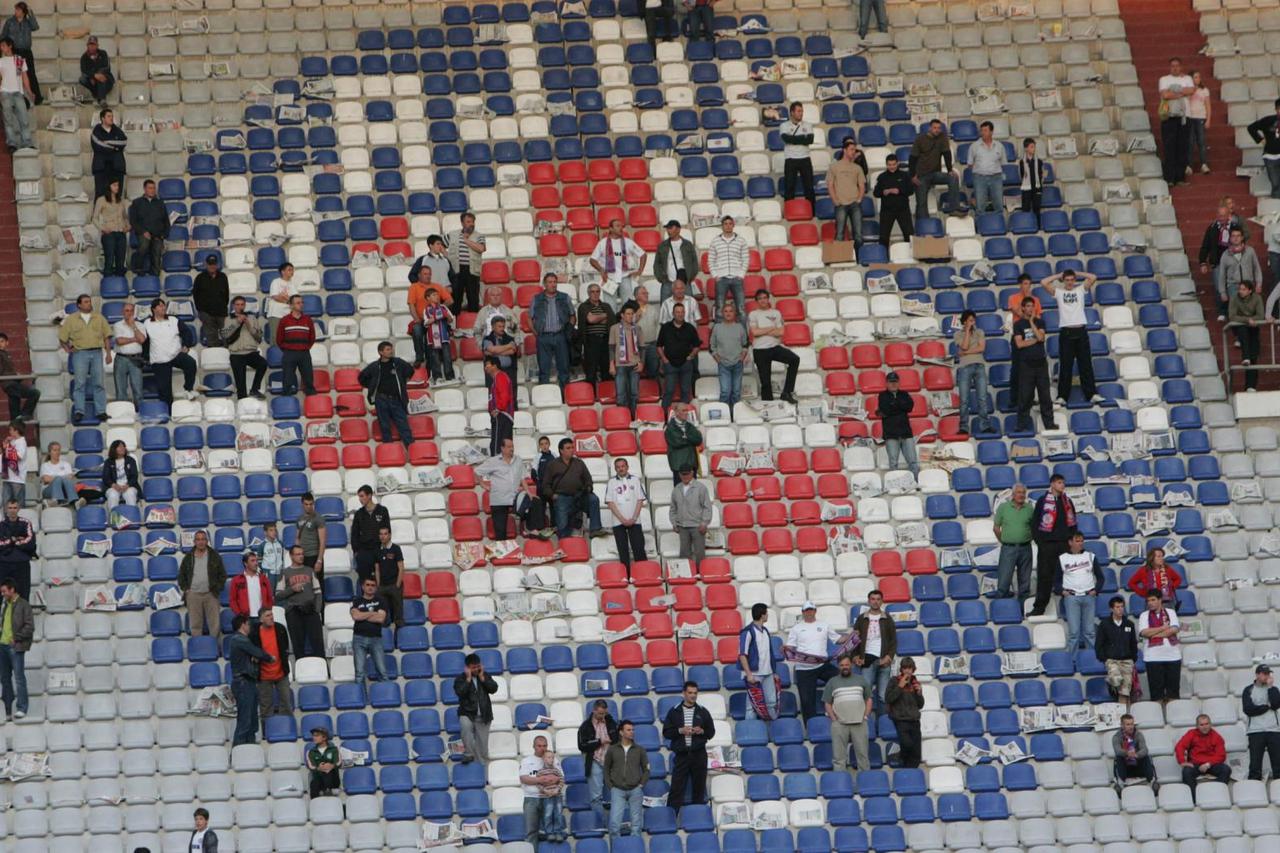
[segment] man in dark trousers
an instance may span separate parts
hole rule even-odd
[[[879,221],[879,241],[882,246],[889,247],[892,226],[896,223],[899,227],[904,240],[910,240],[913,234],[913,226],[910,209],[910,198],[914,188],[907,170],[900,168],[897,156],[891,153],[886,159],[886,169],[877,178],[872,195],[882,200]]]
[[[1035,301],[1029,297],[1022,300],[1021,307],[1022,317],[1013,324],[1012,340],[1019,382],[1017,393],[1017,429],[1025,431],[1033,428],[1030,412],[1033,400],[1038,396],[1043,428],[1047,430],[1057,429],[1053,414],[1047,357],[1045,346],[1046,334],[1043,321],[1035,315]]]
[[[916,196],[916,217],[921,220],[929,215],[929,196],[932,186],[942,184],[947,187],[946,202],[946,213],[953,215],[961,212],[960,203],[959,176],[955,169],[948,135],[941,121],[935,118],[930,122],[928,130],[917,137],[910,152],[908,170],[911,174]]]
[[[161,275],[165,239],[169,232],[170,222],[165,203],[158,197],[156,181],[147,178],[143,185],[143,194],[132,201],[128,213],[130,228],[139,242],[133,263],[134,268],[139,274]]]
[[[1099,404],[1105,400],[1096,390],[1085,308],[1087,298],[1098,278],[1093,273],[1083,273],[1083,283],[1078,283],[1076,270],[1068,269],[1042,279],[1041,286],[1057,299],[1059,314],[1059,363],[1058,396],[1064,407],[1068,404],[1074,371],[1078,369],[1081,389],[1085,399]]]
[[[1263,162],[1270,185],[1270,197],[1280,199],[1280,97],[1274,101],[1274,113],[1263,117],[1248,126],[1247,131],[1255,143],[1263,143]]]
[[[813,164],[809,152],[809,147],[814,141],[814,128],[804,120],[804,105],[798,101],[790,104],[788,118],[779,128],[781,140],[783,144],[784,165],[782,188],[783,198],[790,201],[797,193],[797,181],[801,182],[799,188],[810,203],[812,212],[816,205],[814,174]]]
[[[1036,594],[1030,616],[1039,616],[1044,614],[1054,588],[1060,580],[1062,571],[1059,557],[1067,551],[1069,540],[1078,532],[1076,510],[1072,501],[1065,493],[1065,481],[1062,475],[1056,474],[1051,477],[1048,491],[1036,501],[1032,517],[1033,537],[1037,545]]]
[[[232,746],[255,743],[258,724],[259,696],[258,692],[259,662],[273,663],[275,659],[249,638],[250,624],[249,618],[244,615],[236,615],[232,622],[233,633],[229,643],[229,658],[232,675],[232,690],[237,706],[236,722]]]
[[[29,600],[31,581],[31,561],[36,556],[37,546],[33,526],[29,520],[19,515],[20,508],[17,501],[13,499],[6,501],[0,521],[0,579],[10,579],[14,582],[17,593],[21,598]]]
[[[605,805],[611,799],[604,771],[604,757],[610,745],[619,742],[618,724],[608,712],[608,702],[599,698],[593,705],[592,713],[580,726],[578,732],[578,747],[583,757],[591,807],[597,819],[597,826],[603,829],[606,825]]]
[[[1280,690],[1275,685],[1271,668],[1265,664],[1259,664],[1255,669],[1255,680],[1242,691],[1242,709],[1246,718],[1246,732],[1249,750],[1249,764],[1248,779],[1261,781],[1264,754],[1269,757],[1273,780],[1280,771]]]
[[[99,42],[96,35],[89,35],[86,44],[86,51],[82,55],[79,62],[80,75],[79,80],[80,85],[87,89],[100,108],[106,106],[106,98],[115,83],[107,53],[99,48]]]
[[[379,530],[384,527],[391,528],[391,522],[387,509],[374,501],[372,487],[363,484],[356,493],[361,506],[353,513],[350,531],[350,542],[353,552],[356,572],[360,580],[374,576],[380,547]]]
[[[900,457],[905,460],[907,466],[914,476],[919,473],[919,467],[910,419],[914,403],[909,393],[900,389],[899,384],[900,378],[896,372],[890,372],[886,377],[887,388],[878,394],[878,409],[882,422],[882,430],[890,469],[898,469]]]
[[[274,622],[274,610],[264,607],[257,625],[252,627],[249,635],[254,644],[275,659],[270,662],[260,661],[258,688],[260,722],[265,726],[265,720],[271,716],[293,714],[293,700],[289,679],[289,655],[290,649],[286,627]]]
[[[464,659],[465,670],[454,679],[454,691],[458,698],[458,714],[461,738],[464,748],[462,763],[479,760],[483,766],[489,761],[488,744],[490,725],[493,719],[492,696],[498,689],[497,682],[485,670],[478,654],[471,653]]]
[[[378,360],[371,363],[361,370],[358,378],[377,414],[381,441],[388,444],[393,440],[391,427],[393,423],[405,448],[412,444],[412,434],[407,412],[408,399],[407,392],[408,383],[414,372],[412,365],[394,355],[394,345],[387,340],[378,344]]]
[[[617,321],[613,308],[601,300],[601,285],[593,281],[588,288],[588,298],[579,305],[577,311],[577,327],[582,347],[582,363],[585,379],[598,391],[597,382],[608,379],[609,357],[608,339],[609,328]]]
[[[692,790],[690,804],[700,805],[706,802],[707,756],[707,744],[715,735],[715,726],[709,711],[697,703],[698,689],[696,681],[685,681],[683,688],[683,701],[670,709],[664,721],[663,735],[669,742],[669,748],[675,755],[667,804],[677,815],[682,807],[687,783],[691,783]]]
[[[515,406],[515,392],[509,375],[501,370],[498,359],[486,356],[483,369],[489,382],[488,397],[488,410],[490,417],[490,455],[495,456],[500,453],[504,441],[513,437]]]
[[[208,254],[205,260],[205,268],[194,280],[192,293],[195,306],[201,323],[205,344],[214,347],[223,347],[223,332],[228,313],[230,297],[228,277],[221,271],[219,257],[215,254]]]

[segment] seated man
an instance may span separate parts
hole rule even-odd
[[[1202,714],[1196,717],[1196,726],[1187,732],[1175,745],[1174,756],[1181,766],[1182,781],[1190,788],[1194,802],[1197,783],[1201,777],[1210,776],[1224,784],[1231,780],[1231,772],[1227,762],[1225,742],[1221,735],[1215,731],[1208,715]]]
[[[1121,718],[1121,728],[1112,736],[1112,745],[1114,757],[1114,771],[1117,788],[1122,788],[1129,779],[1141,778],[1152,784],[1157,791],[1159,786],[1155,779],[1155,772],[1144,737],[1137,729],[1134,717],[1125,713]]]
[[[573,439],[565,438],[558,443],[559,456],[544,467],[541,480],[541,492],[545,500],[551,505],[556,533],[560,540],[570,536],[578,521],[579,515],[584,512],[588,515],[590,536],[595,537],[608,535],[601,522],[599,501],[593,490],[592,477],[584,462],[574,455]]]

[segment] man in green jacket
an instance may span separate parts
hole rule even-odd
[[[183,557],[178,574],[178,587],[183,593],[188,609],[191,636],[208,634],[220,638],[220,596],[226,580],[226,571],[220,555],[209,547],[208,536],[205,531],[197,531],[194,536],[193,549]]]
[[[664,432],[667,449],[667,459],[673,475],[673,483],[680,484],[679,470],[683,467],[690,467],[696,476],[699,469],[698,460],[698,447],[704,442],[699,428],[689,418],[690,406],[684,402],[674,404],[671,418],[668,422]]]
[[[605,778],[611,791],[611,810],[609,826],[610,839],[615,842],[621,835],[624,812],[629,812],[631,825],[630,834],[639,838],[643,832],[643,790],[650,777],[650,766],[645,749],[634,742],[634,724],[629,720],[623,720],[618,727],[620,742],[610,746],[605,754],[604,765]]]
[[[19,596],[15,581],[9,577],[0,581],[0,684],[6,716],[15,719],[25,718],[28,708],[28,693],[24,661],[26,652],[30,650],[34,632],[34,621],[32,608],[28,602]]]

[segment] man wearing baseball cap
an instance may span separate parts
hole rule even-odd
[[[890,469],[899,469],[899,458],[903,458],[913,475],[918,474],[919,469],[910,418],[914,403],[910,395],[899,387],[900,376],[895,372],[889,372],[886,377],[887,388],[878,394],[878,409],[882,422],[883,435]]]
[[[673,282],[677,279],[689,283],[692,275],[696,275],[699,269],[697,254],[691,241],[683,238],[681,232],[681,225],[676,219],[670,219],[665,226],[667,237],[657,247],[653,272],[660,285],[660,301],[665,302],[671,295]]]
[[[1280,689],[1275,684],[1271,668],[1264,663],[1255,668],[1255,679],[1242,693],[1243,712],[1246,718],[1246,729],[1249,752],[1249,764],[1248,779],[1261,781],[1264,752],[1269,756],[1272,777],[1276,779],[1280,772]]]
[[[80,84],[86,88],[99,106],[105,106],[106,98],[115,83],[110,67],[109,57],[105,51],[99,49],[97,36],[91,35],[87,39],[85,52],[80,59]]]
[[[228,277],[221,271],[219,257],[212,253],[205,257],[205,270],[196,276],[193,286],[193,299],[201,324],[205,345],[213,347],[224,347],[223,334],[228,314],[230,298]]]
[[[790,628],[783,649],[784,656],[793,662],[794,680],[797,688],[802,716],[805,722],[818,714],[818,684],[827,680],[837,674],[837,669],[829,660],[830,652],[829,643],[840,641],[840,634],[826,623],[817,620],[817,606],[811,601],[805,601],[802,607],[802,618]]]

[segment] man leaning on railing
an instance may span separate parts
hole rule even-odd
[[[4,391],[8,399],[10,419],[33,420],[37,404],[41,396],[40,391],[33,386],[31,381],[34,377],[30,374],[20,374],[8,352],[9,340],[7,335],[0,331],[0,386]]]
[[[1242,362],[1245,367],[1245,391],[1250,392],[1257,391],[1258,371],[1251,367],[1259,360],[1260,350],[1260,324],[1268,322],[1261,297],[1256,291],[1256,286],[1253,281],[1243,280],[1238,283],[1234,293],[1230,295],[1228,314],[1229,321],[1228,326],[1234,333],[1241,351]]]

